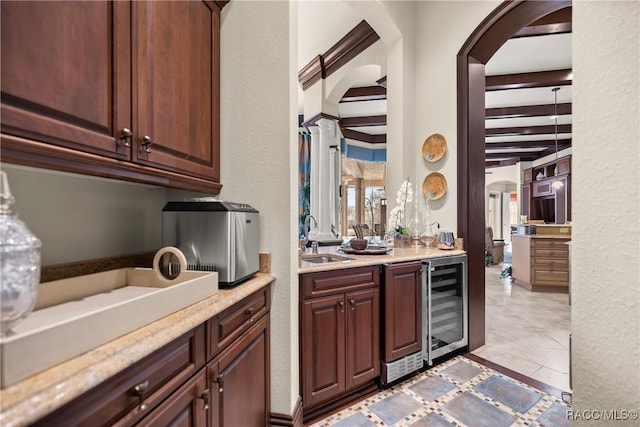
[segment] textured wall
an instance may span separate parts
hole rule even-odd
[[[588,2],[578,1],[573,3],[573,52],[574,56],[573,107],[573,191],[572,298],[573,370],[574,411],[583,410],[640,409],[640,282],[639,269],[640,207],[639,98],[640,88],[639,77],[640,27],[638,2]],[[578,421],[574,425],[603,425],[592,421]],[[638,425],[636,420],[627,425]]]
[[[295,66],[298,48],[295,44],[297,23],[290,23],[290,6],[289,2],[233,1],[223,8],[221,31],[221,159],[221,178],[224,185],[220,196],[225,199],[249,203],[260,211],[261,235],[261,249],[271,252],[272,271],[277,277],[272,296],[271,339],[271,353],[272,411],[289,414],[298,396],[297,258],[294,253],[296,248],[297,178],[297,96]],[[290,43],[290,28],[293,33],[294,44]]]

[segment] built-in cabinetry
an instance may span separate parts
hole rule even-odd
[[[221,189],[219,166],[219,52],[220,6],[227,2],[150,2],[107,1],[99,2],[1,2],[2,39],[1,44],[2,75],[1,82],[1,161],[66,171],[215,193]]]
[[[422,264],[419,260],[414,262],[400,263],[384,265],[383,298],[382,308],[384,329],[383,341],[382,383],[388,383],[423,367],[422,349],[423,333],[422,304]]]
[[[339,405],[341,401],[358,392],[362,393],[376,388],[375,380],[380,374],[380,266],[367,266],[364,267],[300,274],[300,339],[301,387],[304,412],[303,419],[309,419],[325,410],[332,405]]]
[[[269,321],[270,293],[268,288],[264,288],[234,305],[79,397],[35,423],[42,426],[61,425],[69,426],[82,425],[100,426],[114,425],[125,426],[136,425],[153,426],[184,425],[210,427],[267,425],[269,409]]]
[[[548,223],[563,224],[571,220],[571,176],[570,171],[571,157],[567,156],[552,162],[546,163],[523,171],[523,182],[521,186],[521,215],[527,215],[529,220],[543,220]]]
[[[568,245],[569,237],[529,236],[512,235],[513,252],[512,263],[512,276],[516,284],[532,291],[561,292],[568,292],[569,284],[569,260]]]

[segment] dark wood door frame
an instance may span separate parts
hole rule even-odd
[[[485,297],[484,240],[485,219],[484,215],[485,159],[485,64],[505,42],[521,29],[540,18],[558,10],[571,6],[571,0],[524,1],[506,1],[497,7],[476,29],[467,40],[457,55],[458,179],[458,235],[464,238],[468,256],[469,337],[469,351],[473,350],[485,344]]]

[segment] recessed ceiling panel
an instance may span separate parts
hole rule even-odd
[[[368,116],[385,115],[387,111],[387,100],[375,100],[371,101],[345,102],[337,104],[340,117],[357,117]]]
[[[554,94],[549,86],[544,88],[537,88],[517,89],[498,91],[485,92],[485,108],[509,107],[514,106],[554,104]],[[572,101],[572,90],[571,86],[562,86],[558,93],[558,103],[566,103]]]
[[[571,33],[566,34],[558,34],[533,37],[526,37],[510,39],[501,47],[487,63],[485,69],[486,75],[496,75],[566,69],[572,69]]]
[[[536,117],[525,117],[501,119],[491,119],[485,120],[485,128],[497,128],[518,127],[541,126],[555,125],[555,120],[553,120],[548,116],[540,116]],[[558,117],[558,125],[568,124],[572,124],[572,115],[562,115]]]

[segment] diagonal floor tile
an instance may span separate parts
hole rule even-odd
[[[475,427],[507,427],[512,425],[517,419],[517,418],[503,411],[497,407],[479,398],[468,392],[465,392],[444,405],[444,411],[467,425]]]
[[[463,383],[480,374],[482,371],[481,369],[462,361],[461,361],[441,371],[444,374],[462,383]]]
[[[456,388],[453,384],[437,376],[430,376],[414,384],[408,388],[419,396],[428,401],[433,401],[450,391]]]
[[[520,413],[524,414],[538,402],[542,396],[536,392],[507,380],[497,375],[492,375],[487,379],[476,385],[474,389],[491,398],[515,410]]]
[[[403,392],[399,392],[371,406],[370,409],[373,412],[387,424],[392,425],[402,419],[421,408],[422,405],[417,401]]]

